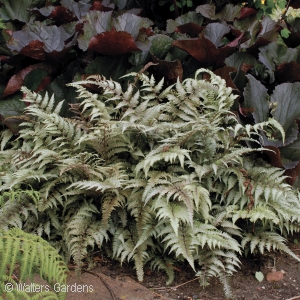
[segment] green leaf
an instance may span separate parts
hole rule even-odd
[[[18,133],[19,129],[19,125],[23,120],[21,115],[22,115],[26,106],[26,104],[20,100],[22,96],[19,92],[12,97],[8,98],[5,99],[7,100],[0,100],[0,125],[2,121],[14,134]]]
[[[244,52],[237,52],[235,53],[225,59],[225,62],[226,66],[234,67],[239,70],[243,64],[257,65],[257,60],[251,54]]]
[[[128,0],[114,0],[113,2],[118,8],[120,10],[124,9],[128,3]]]
[[[93,74],[101,74],[101,75],[106,77],[107,78],[111,78],[114,80],[118,81],[120,77],[124,75],[126,72],[128,68],[127,58],[123,55],[124,56],[118,57],[117,57],[100,56],[93,60],[85,69],[85,73],[92,75]]]
[[[300,135],[298,135],[297,139],[292,143],[286,146],[280,148],[280,152],[282,157],[286,157],[293,161],[300,161]]]
[[[23,84],[25,86],[29,89],[32,90],[36,90],[42,80],[42,79],[46,77],[48,73],[46,70],[42,69],[35,69],[25,76]]]
[[[156,35],[152,38],[151,39],[152,44],[150,48],[150,53],[151,53],[155,56],[160,59],[164,59],[165,57],[172,47],[173,39],[165,35],[159,34],[157,35]]]
[[[60,101],[65,100],[66,100],[63,105],[61,112],[62,115],[71,115],[69,112],[69,103],[77,103],[78,101],[76,97],[76,95],[75,90],[71,88],[66,86],[66,84],[71,83],[75,75],[77,72],[82,73],[82,71],[80,68],[79,63],[74,62],[70,64],[68,70],[61,75],[55,78],[48,86],[45,90],[46,91],[47,91],[49,95],[55,94],[55,105],[59,103]]]
[[[291,33],[287,28],[285,28],[281,30],[280,33],[283,38],[288,38]]]
[[[289,48],[284,45],[275,42],[271,43],[266,46],[260,48],[259,59],[267,68],[273,71],[277,68],[275,67],[281,64],[293,61],[299,61],[299,55],[300,51],[299,49],[295,49]]]
[[[17,94],[12,97],[8,99],[4,100],[0,100],[0,115],[5,118],[13,116],[17,116],[23,113],[23,111],[26,106],[27,105],[23,102],[19,100],[22,96],[19,94]]]
[[[176,4],[178,8],[182,8],[182,6],[180,2],[176,1]]]
[[[6,41],[1,31],[0,34],[0,54],[3,55],[9,55],[10,57],[11,53],[6,44]]]
[[[149,57],[150,57],[149,51],[141,51],[139,52],[135,52],[129,57],[128,61],[134,66],[139,66],[144,65],[149,61]],[[124,74],[123,72],[122,76]]]
[[[255,278],[260,282],[262,282],[264,278],[264,276],[262,272],[256,272],[255,274]]]
[[[37,6],[41,6],[45,5],[46,0],[21,0],[23,1],[15,0],[1,0],[0,3],[3,5],[0,9],[0,15],[2,19],[7,20],[18,20],[23,22],[26,23],[29,21],[30,15],[30,9]]]
[[[173,33],[178,26],[190,23],[192,23],[196,24],[200,26],[202,25],[204,19],[203,18],[201,15],[195,12],[190,11],[190,12],[187,13],[180,16],[174,20],[169,19],[168,21],[167,19],[167,27],[166,29],[167,33]]]

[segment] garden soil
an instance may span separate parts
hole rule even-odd
[[[95,256],[95,261],[98,265],[90,271],[82,273],[79,279],[75,272],[71,270],[68,280],[68,287],[77,286],[77,291],[69,291],[67,295],[67,300],[120,300],[124,299],[133,300],[167,299],[206,300],[217,300],[226,299],[222,286],[216,277],[211,280],[209,286],[203,289],[195,278],[194,273],[188,265],[179,265],[175,267],[175,280],[169,287],[165,283],[167,278],[165,274],[158,272],[153,272],[149,269],[145,268],[145,275],[144,282],[138,284],[133,266],[124,264],[121,268],[120,263],[100,257]],[[239,300],[243,299],[250,300],[293,300],[300,299],[300,263],[290,256],[284,253],[272,252],[267,252],[259,257],[250,257],[247,259],[241,259],[242,265],[238,272],[230,279],[234,299]],[[289,239],[288,245],[296,255],[300,258],[300,233]],[[78,292],[80,286],[90,286],[93,288],[89,291]],[[260,271],[264,276],[261,282],[254,276]],[[278,281],[267,281],[273,279]]]

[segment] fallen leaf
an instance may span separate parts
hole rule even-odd
[[[255,278],[260,282],[262,282],[264,278],[264,276],[262,272],[256,272],[255,274]]]

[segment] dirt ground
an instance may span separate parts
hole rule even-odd
[[[218,279],[214,278],[210,281],[210,285],[204,289],[200,287],[199,282],[195,277],[191,268],[187,265],[178,266],[176,273],[175,280],[171,286],[166,286],[165,282],[167,278],[165,274],[154,272],[146,268],[144,282],[140,283],[136,282],[136,276],[135,271],[132,266],[124,264],[121,268],[119,263],[100,257],[94,256],[97,266],[90,271],[83,273],[80,279],[76,276],[74,271],[71,272],[67,282],[69,286],[93,286],[90,291],[79,292],[69,291],[67,295],[67,300],[119,300],[123,299],[134,300],[171,299],[202,300],[219,300],[226,299],[224,295],[223,289]],[[240,300],[244,299],[249,300],[293,300],[300,299],[300,263],[290,256],[283,253],[270,253],[266,252],[264,256],[256,258],[241,259],[242,264],[241,268],[231,279],[231,286],[235,300]],[[300,233],[289,239],[288,246],[300,258]],[[280,274],[283,278],[278,281],[267,281],[266,277],[268,273],[270,274],[274,271],[281,271]],[[260,283],[255,277],[255,272],[263,272],[264,278]]]
[[[251,300],[259,300],[300,299],[300,263],[296,262],[290,257],[284,254],[280,255],[266,256],[264,261],[260,262],[255,259],[242,260],[242,268],[231,278],[231,284],[235,300],[240,300],[244,299]],[[204,289],[200,287],[198,279],[196,281],[192,270],[183,267],[176,277],[175,280],[171,286],[165,286],[166,276],[161,273],[148,273],[145,278],[143,285],[155,293],[154,299],[166,298],[171,299],[204,300],[226,299],[223,290],[222,286],[218,280],[214,278],[210,281],[210,285]],[[120,268],[112,263],[106,266],[98,266],[95,270],[115,279],[120,279],[128,277],[135,279],[135,273],[127,268]],[[255,277],[255,272],[260,271],[266,276],[266,274],[272,272],[274,258],[276,270],[285,271],[283,279],[277,282],[269,282],[265,279],[260,283]],[[300,249],[296,251],[300,253]]]

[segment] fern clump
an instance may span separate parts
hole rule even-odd
[[[210,276],[218,276],[229,294],[230,290],[227,279],[239,265],[239,254],[277,249],[293,255],[287,247],[282,236],[299,230],[300,203],[299,196],[285,181],[282,171],[259,160],[258,155],[261,150],[259,142],[261,132],[280,131],[284,140],[284,132],[280,124],[273,119],[253,126],[240,124],[230,109],[236,97],[226,85],[224,80],[204,68],[196,72],[194,79],[190,78],[163,89],[163,80],[158,82],[142,73],[133,73],[126,76],[135,76],[135,80],[123,91],[120,83],[97,76],[91,76],[86,80],[69,84],[77,89],[79,103],[70,105],[75,117],[69,119],[58,116],[62,103],[55,104],[54,97],[43,97],[23,88],[25,95],[23,101],[31,103],[26,110],[27,121],[22,123],[18,138],[10,142],[11,133],[7,130],[2,133],[1,153],[2,173],[2,193],[33,189],[38,192],[38,198],[23,194],[27,201],[21,203],[27,212],[22,215],[14,215],[11,225],[4,224],[9,212],[20,208],[20,201],[4,199],[1,204],[0,224],[22,227],[26,230],[47,237],[68,259],[72,258],[80,269],[89,252],[96,246],[120,261],[134,261],[139,281],[143,279],[143,266],[148,263],[154,268],[164,270],[169,275],[169,284],[174,277],[172,265],[179,261],[187,261],[205,285]],[[83,86],[94,84],[101,90],[101,94],[93,94]],[[211,75],[209,80],[197,79],[203,72]],[[257,149],[247,147],[248,140],[258,145]]]

